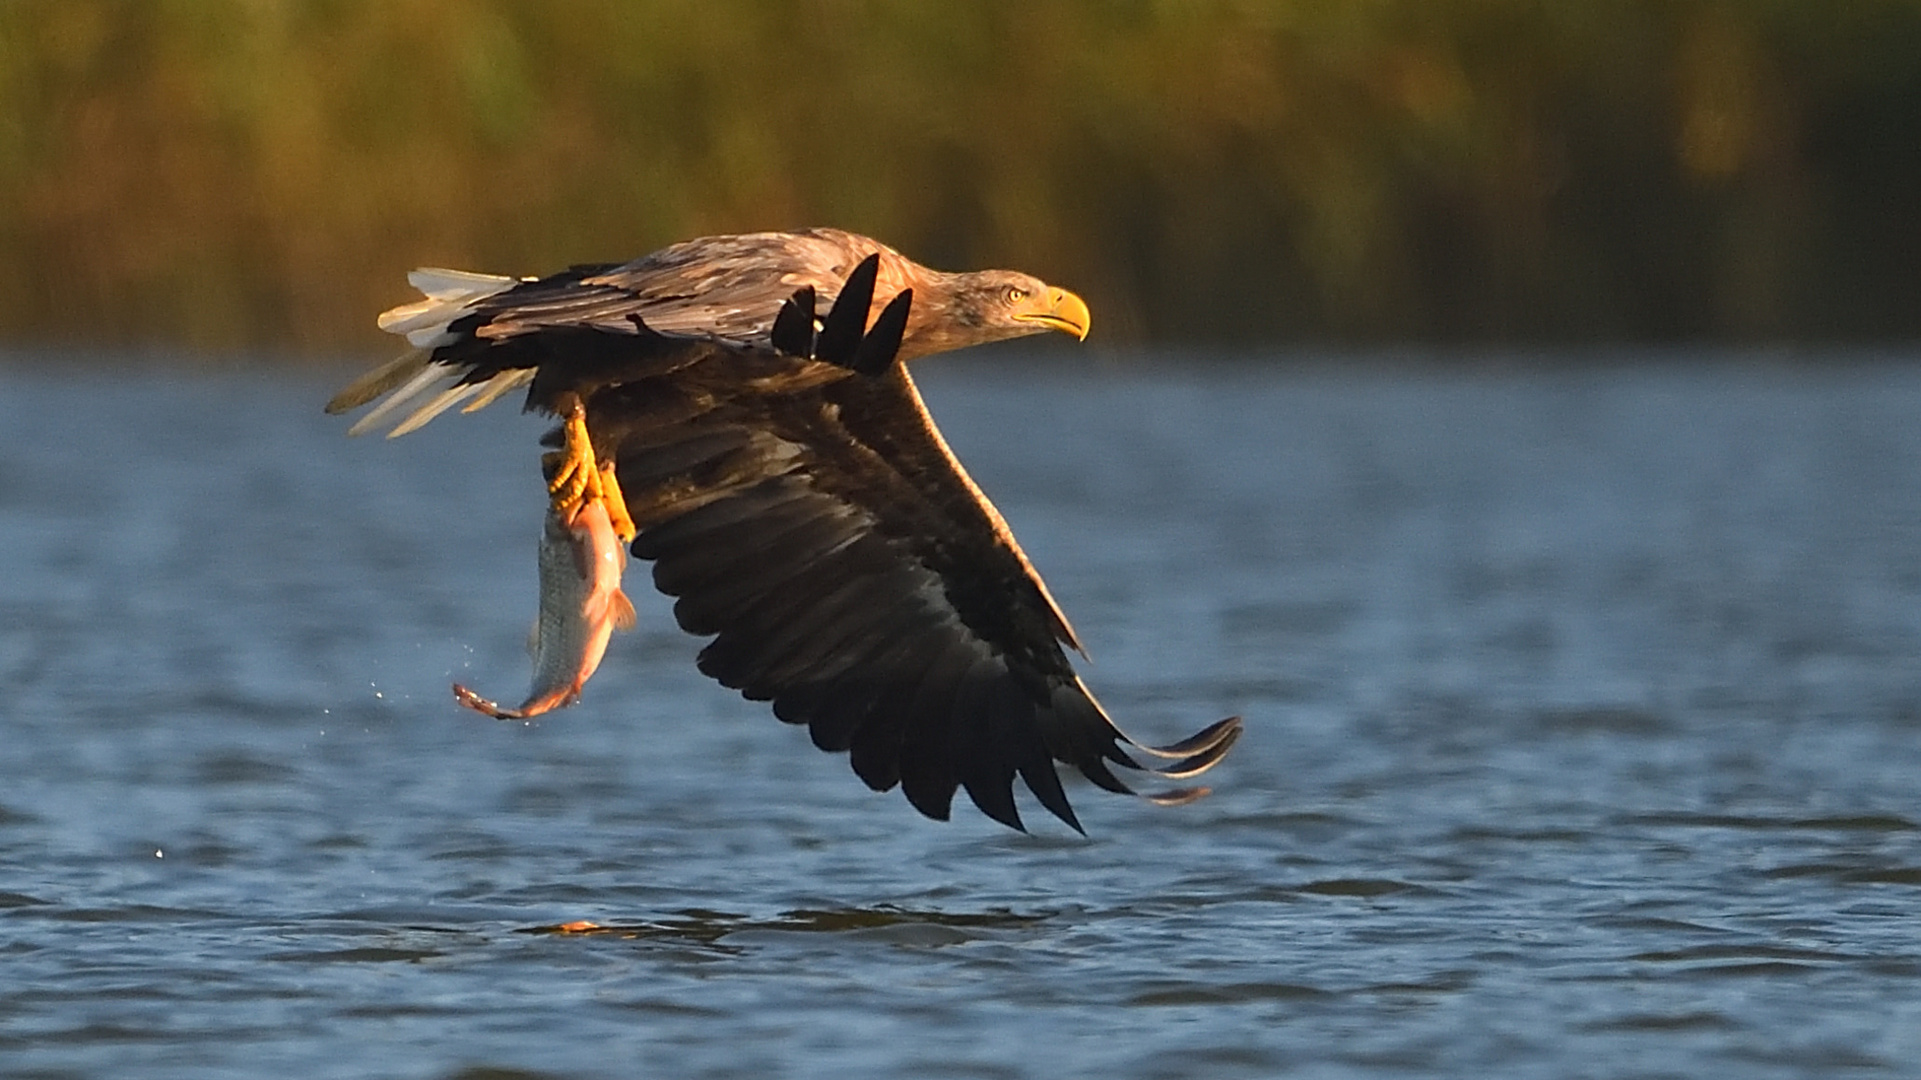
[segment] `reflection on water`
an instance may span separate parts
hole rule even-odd
[[[535,422],[504,410],[441,421],[399,442],[350,441],[318,410],[328,379],[10,373],[0,388],[0,687],[0,1075],[537,1076],[1272,1075],[1829,1075],[1845,1070],[1902,1073],[1921,1052],[1921,955],[1911,931],[1921,884],[1921,426],[1921,371],[1870,365],[1437,374],[1388,369],[930,366],[927,396],[957,449],[1006,514],[1093,651],[1088,679],[1130,732],[1161,740],[1237,712],[1250,728],[1203,803],[1166,811],[1075,786],[1090,840],[1057,828],[1022,837],[975,816],[933,824],[692,669],[693,643],[637,588],[642,629],[617,641],[581,705],[536,724],[494,724],[453,705],[449,682],[522,676],[540,499]]]

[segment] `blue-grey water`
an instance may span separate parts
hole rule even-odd
[[[1719,362],[1452,371],[1300,364],[1165,368],[1018,359],[924,366],[931,406],[1090,644],[1089,682],[1133,734],[1162,741],[1236,713],[1249,729],[1200,804],[1164,810],[1071,785],[1090,836],[1080,839],[1030,805],[1031,837],[1000,828],[965,807],[942,825],[860,785],[840,759],[694,672],[694,650],[634,568],[642,628],[617,640],[580,706],[532,725],[490,722],[452,704],[450,680],[513,699],[525,685],[540,506],[535,421],[502,406],[394,441],[350,440],[320,409],[333,375],[0,370],[0,1074],[10,1077],[595,1078],[637,1077],[1814,1077],[1921,1075],[1921,366],[1890,362]],[[582,919],[609,933],[552,933]]]

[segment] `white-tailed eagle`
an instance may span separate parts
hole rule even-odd
[[[1067,763],[1105,790],[1133,793],[1110,768],[1142,769],[1129,750],[1167,761],[1152,773],[1185,780],[1216,764],[1240,734],[1234,717],[1168,746],[1144,747],[1119,731],[1074,671],[1064,647],[1081,649],[1073,630],[995,509],[966,473],[934,425],[903,362],[930,354],[1054,329],[1085,338],[1090,314],[1080,297],[1020,272],[935,272],[862,235],[819,229],[690,239],[626,264],[580,266],[537,280],[424,269],[409,276],[426,298],[381,315],[381,328],[407,337],[415,350],[346,387],[326,408],[337,413],[385,397],[353,430],[387,425],[402,435],[456,404],[470,411],[526,386],[526,407],[568,420],[546,437],[551,499],[557,509],[600,499],[688,633],[713,637],[698,655],[701,671],[807,729],[821,750],[849,752],[853,769],[875,791],[899,786],[918,811],[944,821],[957,788],[994,820],[1022,829],[1011,788],[1017,774],[1045,808],[1079,831],[1054,763]],[[1190,786],[1144,796],[1161,803],[1182,803],[1206,792]]]

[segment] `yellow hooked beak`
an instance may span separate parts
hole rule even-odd
[[[1088,307],[1078,295],[1062,288],[1050,287],[1045,296],[1031,296],[1024,301],[1025,309],[1018,311],[1012,316],[1015,320],[1037,324],[1047,329],[1069,333],[1081,340],[1085,339],[1092,324]]]

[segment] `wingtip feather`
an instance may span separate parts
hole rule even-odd
[[[1152,746],[1128,740],[1134,748],[1163,759],[1190,758],[1216,751],[1223,753],[1242,735],[1243,723],[1241,716],[1232,716],[1217,722],[1186,738],[1170,744]]]

